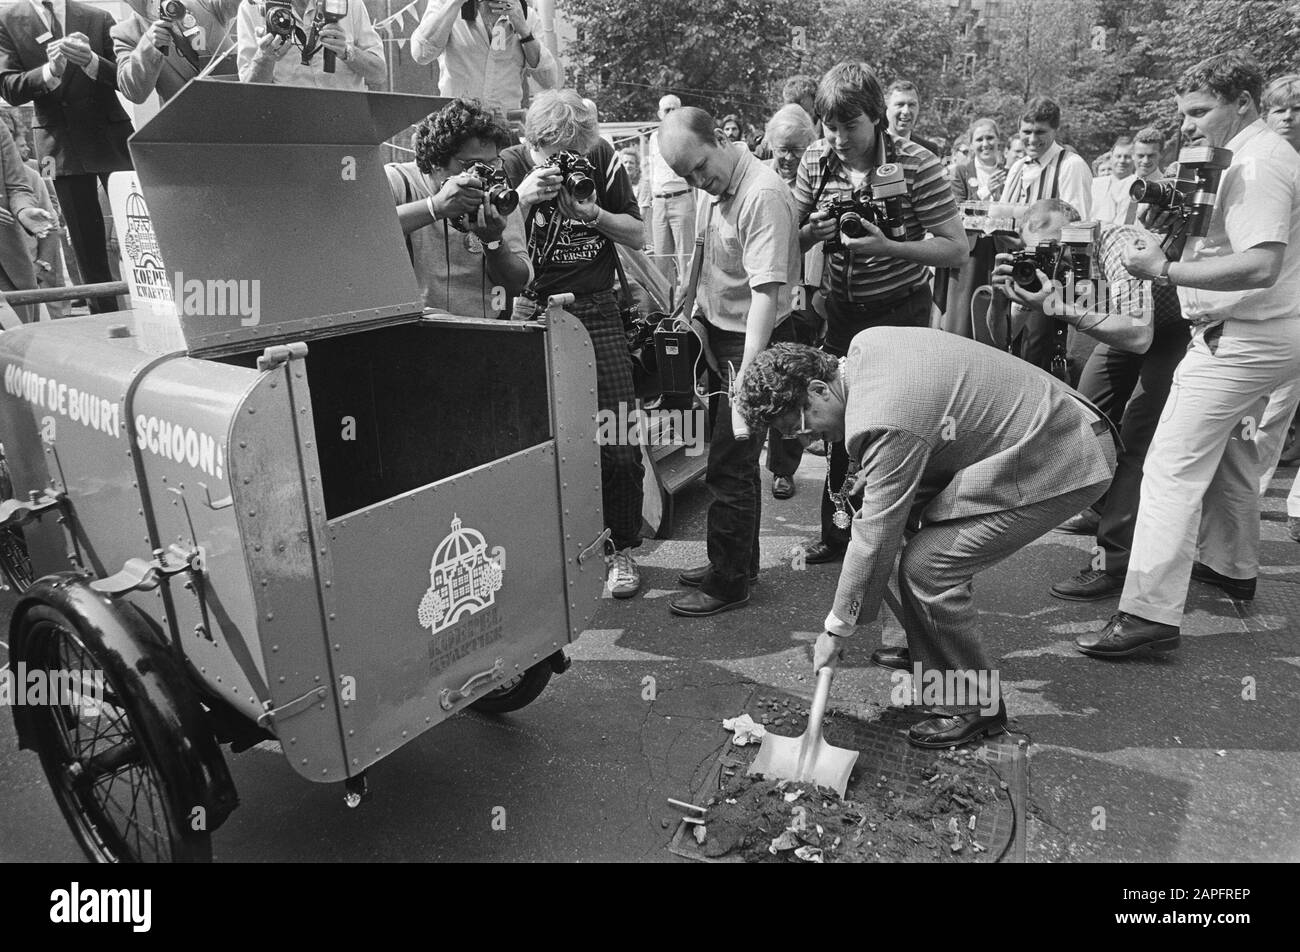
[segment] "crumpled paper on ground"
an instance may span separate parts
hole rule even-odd
[[[749,714],[743,714],[736,717],[724,719],[722,723],[724,729],[733,733],[733,745],[738,746],[745,746],[751,742],[760,741],[768,733],[764,726],[755,722]]]

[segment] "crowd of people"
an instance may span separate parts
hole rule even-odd
[[[538,17],[525,0],[430,0],[410,40],[416,62],[437,64],[445,104],[416,127],[412,160],[386,166],[396,212],[425,305],[466,316],[528,319],[561,291],[593,340],[599,408],[622,413],[637,401],[618,293],[627,283],[617,246],[648,250],[701,323],[712,429],[708,462],[707,562],[681,573],[671,612],[697,619],[745,607],[758,574],[763,448],[775,499],[790,499],[803,452],[817,445],[828,457],[819,535],[804,547],[806,563],[843,562],[838,590],[814,653],[815,667],[835,663],[858,624],[874,620],[890,576],[897,575],[907,647],[877,649],[871,660],[886,667],[989,672],[972,601],[972,577],[1054,528],[1096,535],[1098,556],[1051,591],[1061,599],[1120,599],[1109,624],[1076,640],[1083,654],[1110,659],[1177,648],[1190,579],[1251,599],[1258,573],[1259,505],[1300,398],[1300,74],[1266,79],[1247,54],[1218,54],[1189,69],[1176,89],[1181,145],[1230,152],[1216,187],[1197,190],[1194,201],[1214,203],[1202,229],[1172,251],[1182,199],[1151,200],[1183,167],[1165,167],[1171,137],[1154,125],[1121,131],[1094,165],[1058,139],[1062,110],[1046,95],[1029,99],[1009,139],[993,118],[977,118],[948,161],[916,131],[923,100],[915,82],[884,83],[866,63],[842,62],[819,77],[791,77],[761,135],[749,138],[738,115],[717,118],[669,93],[659,100],[657,128],[621,151],[601,136],[594,104],[559,86],[557,63],[537,39]],[[239,80],[361,90],[385,76],[383,47],[362,3],[322,22],[306,1],[186,0],[185,20],[131,18],[120,23],[78,0],[27,0],[0,8],[0,91],[10,104],[35,103],[37,157],[29,169],[9,132],[0,126],[4,290],[35,286],[55,265],[49,239],[61,212],[84,280],[109,280],[99,189],[110,172],[131,167],[124,142],[133,129],[116,96],[169,98],[217,56],[233,53]],[[1036,256],[996,255],[982,278],[1006,306],[1005,347],[939,330],[936,279],[973,266],[973,241],[958,207],[972,202],[1014,207],[1020,248],[1060,248],[1066,236],[1091,227],[1089,296]],[[601,445],[602,502],[611,541],[609,592],[622,599],[639,591],[643,468],[640,446]],[[949,706],[911,729],[913,743],[934,748],[964,743],[1006,723],[1002,705],[994,712]],[[1069,333],[1090,336],[1096,344],[1073,379],[1058,367]],[[1287,502],[1292,536],[1300,542],[1300,486]],[[527,101],[521,136],[505,119]],[[283,29],[270,29],[270,5],[280,8]]]

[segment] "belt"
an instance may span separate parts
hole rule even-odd
[[[911,297],[927,287],[924,281],[908,288],[876,297],[861,300],[849,301],[832,297],[832,301],[837,307],[846,308],[857,308],[861,309],[878,307],[899,302]]]
[[[655,194],[654,193],[653,198],[658,199],[671,199],[688,193],[690,189],[683,189],[678,191]]]

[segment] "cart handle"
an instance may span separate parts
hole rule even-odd
[[[443,710],[449,711],[458,703],[468,697],[484,685],[500,679],[504,672],[504,662],[503,658],[497,658],[491,668],[472,676],[456,692],[444,688],[440,693],[439,700]]]

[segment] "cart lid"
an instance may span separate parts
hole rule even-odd
[[[134,210],[151,218],[158,269],[163,279],[189,353],[204,356],[253,349],[263,342],[303,339],[349,327],[404,319],[423,311],[420,294],[384,171],[384,140],[443,106],[446,100],[426,96],[333,90],[203,79],[191,82],[129,140],[143,199]],[[131,232],[118,221],[124,244]]]

